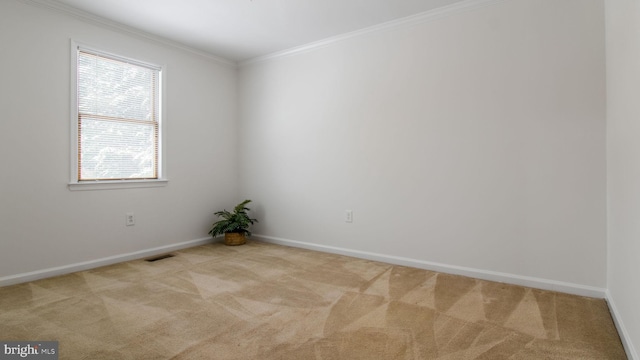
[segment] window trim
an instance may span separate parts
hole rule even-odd
[[[165,153],[166,147],[165,130],[165,97],[166,91],[164,78],[166,74],[165,65],[159,65],[133,59],[78,42],[71,39],[70,106],[70,179],[68,186],[69,190],[98,190],[155,187],[166,186],[168,182],[166,168],[166,158]],[[78,83],[77,72],[78,50],[80,49],[131,64],[153,68],[159,70],[158,88],[159,92],[158,101],[158,133],[159,139],[158,144],[157,179],[122,179],[78,181],[78,110],[77,87]]]

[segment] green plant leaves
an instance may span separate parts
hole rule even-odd
[[[247,212],[251,209],[244,206],[252,201],[250,200],[246,200],[235,206],[233,214],[226,210],[216,212],[214,214],[223,219],[219,220],[213,224],[209,234],[213,237],[226,233],[243,233],[249,236],[252,234],[247,228],[259,220],[250,218]]]

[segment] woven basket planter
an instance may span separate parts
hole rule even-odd
[[[229,246],[233,246],[242,245],[246,243],[246,237],[244,233],[225,233],[224,240],[224,244]]]

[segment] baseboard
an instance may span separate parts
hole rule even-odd
[[[440,272],[471,277],[491,281],[500,282],[546,290],[555,291],[583,296],[599,298],[605,299],[606,293],[606,289],[545,279],[517,275],[437,263],[414,259],[357,250],[323,245],[255,234],[251,237],[269,243],[320,251],[365,259],[384,262],[397,265],[407,266]]]
[[[123,254],[103,258],[89,261],[35,271],[26,273],[0,277],[0,287],[56,276],[113,264],[148,257],[190,247],[206,244],[216,241],[209,237],[189,241]]]
[[[608,289],[606,291],[606,300],[608,304],[613,320],[620,336],[621,341],[623,345],[629,360],[640,360],[640,358],[634,347],[633,343],[627,331],[621,316],[618,311],[614,301]]]

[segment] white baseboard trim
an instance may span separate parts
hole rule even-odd
[[[613,320],[620,336],[621,341],[623,345],[629,360],[640,360],[630,337],[623,322],[622,317],[619,313],[611,294],[607,288],[606,293],[606,300],[608,304]]]
[[[189,241],[123,254],[62,266],[2,277],[0,277],[0,287],[22,283],[41,279],[90,269],[122,262],[134,260],[195,246],[211,243],[217,241],[209,237]]]
[[[500,282],[534,288],[605,299],[606,295],[606,289],[558,281],[478,269],[456,266],[408,258],[382,254],[350,249],[298,241],[263,235],[253,234],[252,238],[270,243],[331,253],[393,264],[418,268],[445,273],[466,276],[491,281]]]

